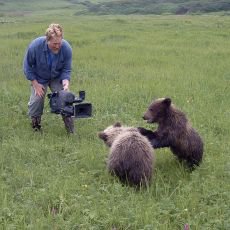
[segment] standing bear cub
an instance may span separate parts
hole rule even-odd
[[[142,135],[146,136],[150,141],[154,149],[155,148],[169,147],[175,156],[181,161],[185,161],[190,168],[194,168],[194,167],[199,165],[202,160],[203,152],[203,143],[201,138],[197,132],[193,129],[186,117],[185,114],[173,105],[170,98],[161,98],[152,102],[144,114],[143,119],[150,123],[157,123],[158,127],[156,131],[147,130],[147,129],[140,127],[138,129]]]
[[[137,188],[146,187],[150,182],[152,175],[154,160],[154,152],[150,143],[147,138],[140,134],[137,128],[127,127],[121,126],[121,124],[117,122],[112,126],[107,127],[106,129],[98,134],[99,138],[103,140],[106,145],[110,147],[110,153],[108,157],[107,164],[108,171],[113,175],[115,175],[119,178],[121,182]]]

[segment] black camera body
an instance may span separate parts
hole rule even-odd
[[[60,91],[59,91],[48,94],[50,109],[51,109],[51,113],[60,114],[64,116],[71,116],[77,118],[87,118],[92,116],[92,104],[90,103],[83,102],[85,99],[85,91],[79,91],[79,95],[77,98],[74,93],[68,91],[62,90]]]

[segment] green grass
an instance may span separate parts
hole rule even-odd
[[[0,17],[7,16],[22,16],[40,14],[45,15],[49,15],[53,14],[60,15],[72,14],[77,15],[129,15],[133,14],[142,15],[149,15],[154,14],[158,15],[167,14],[178,14],[176,15],[193,14],[216,13],[222,14],[229,15],[230,3],[224,0],[219,0],[218,2],[214,0],[166,0],[110,0],[54,0],[47,1],[45,0],[35,1],[37,0],[8,0],[6,1],[0,0]]]
[[[143,15],[148,14],[177,14],[181,15],[186,14],[195,14],[215,12],[225,11],[229,11],[230,7],[230,3],[223,1],[206,0],[200,1],[189,0],[191,1],[177,0],[145,0],[112,0],[110,1],[102,1],[96,4],[89,1],[85,4],[84,4],[88,12],[90,13],[102,15],[119,14],[129,15],[130,14],[139,14]],[[86,11],[84,9],[83,13]],[[79,4],[79,1],[76,2]]]
[[[168,16],[95,16],[75,17],[68,14],[45,15],[40,15],[10,18],[9,22],[0,24],[0,78],[1,82],[0,103],[0,221],[1,229],[143,229],[172,230],[183,229],[185,223],[189,223],[192,230],[209,229],[230,229],[229,188],[230,153],[229,142],[230,113],[229,102],[230,67],[229,62],[229,36],[230,18],[217,16],[188,16],[184,17]],[[151,186],[146,190],[136,192],[131,188],[122,186],[118,181],[107,173],[105,163],[108,150],[97,136],[97,132],[116,121],[120,121],[127,125],[151,127],[144,122],[141,117],[152,98],[170,96],[175,104],[185,112],[204,140],[205,150],[204,160],[201,166],[191,173],[179,164],[168,149],[156,150],[156,166]],[[29,85],[22,72],[22,61],[25,50],[30,41],[44,32],[50,22],[60,22],[64,27],[66,39],[73,45],[73,71],[71,85],[71,90],[76,93],[82,89],[86,90],[86,99],[93,104],[93,117],[89,119],[80,119],[75,121],[77,132],[74,136],[67,137],[60,117],[50,113],[47,101],[42,122],[44,129],[42,134],[32,132],[27,114],[27,102],[30,94]]]

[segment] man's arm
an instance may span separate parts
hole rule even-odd
[[[64,52],[64,65],[61,72],[61,81],[66,80],[70,81],[72,68],[72,49],[68,42],[66,41],[62,41],[64,42],[63,46],[64,44],[63,54]],[[65,81],[64,83],[66,83]],[[63,86],[64,88],[64,85]]]
[[[29,47],[26,52],[24,57],[23,64],[23,70],[25,75],[28,80],[32,81],[36,79],[37,79],[37,77],[33,69],[33,66],[35,66],[35,55],[33,49],[30,47]]]

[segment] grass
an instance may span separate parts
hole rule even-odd
[[[40,0],[39,2],[34,0],[23,0],[19,1],[15,0],[8,0],[6,1],[0,0],[0,17],[9,15],[14,16],[23,16],[39,14],[46,15],[54,14],[59,15],[66,15],[70,14],[79,15],[130,15],[134,14],[141,15],[149,15],[156,14],[154,15],[171,14],[183,15],[186,14],[202,14],[207,13],[222,14],[229,15],[230,3],[223,0],[217,2],[214,0],[186,0],[163,0],[115,0],[86,0],[88,1],[80,0],[49,0],[51,1]]]
[[[2,57],[0,61],[1,98],[0,109],[0,143],[1,147],[0,160],[0,225],[2,229],[163,229],[183,229],[185,224],[189,224],[191,229],[230,229],[229,216],[229,169],[229,136],[229,82],[230,78],[229,53],[229,31],[230,21],[229,17],[213,16],[88,16],[80,17],[64,15],[37,14],[33,16],[15,17],[12,21],[0,24],[0,52]],[[105,165],[108,150],[97,136],[97,132],[116,121],[120,121],[127,125],[151,127],[144,122],[141,117],[152,98],[170,96],[176,105],[186,112],[193,125],[203,137],[205,145],[205,154],[203,164],[191,173],[179,164],[168,149],[155,150],[156,158],[155,174],[150,188],[136,193],[132,188],[122,186],[116,179],[108,175]],[[44,32],[48,24],[54,21],[60,22],[64,26],[65,37],[73,46],[73,71],[71,85],[71,90],[76,93],[82,89],[86,89],[86,99],[94,105],[93,117],[87,120],[81,119],[75,121],[77,132],[74,136],[67,137],[60,117],[49,112],[47,101],[42,122],[44,129],[43,133],[34,133],[31,129],[27,115],[27,103],[29,96],[29,83],[25,80],[22,70],[22,61],[25,50],[30,41]]]

